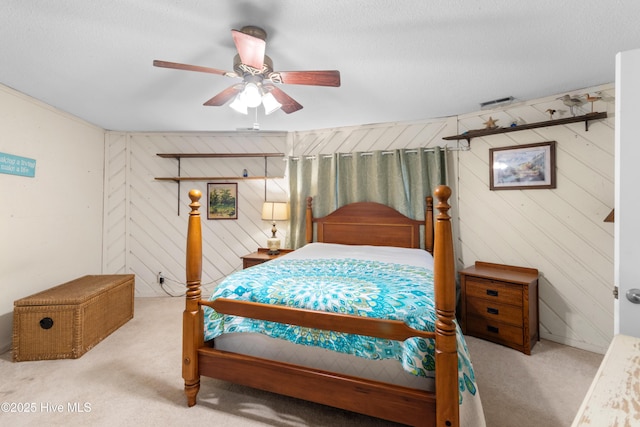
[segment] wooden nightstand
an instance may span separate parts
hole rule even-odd
[[[463,333],[508,346],[530,355],[535,342],[539,340],[538,283],[538,269],[488,263],[477,261],[475,265],[460,271],[461,300],[460,305],[460,317]]]
[[[268,255],[268,248],[258,248],[258,251],[241,257],[243,261],[243,269],[269,261],[277,258],[288,253],[293,252],[293,249],[280,249],[280,253],[277,255]]]

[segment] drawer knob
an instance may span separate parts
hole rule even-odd
[[[488,331],[494,333],[499,333],[499,328],[497,327],[488,325],[487,328]]]
[[[488,306],[487,311],[489,314],[498,315],[499,313],[499,309],[490,307],[489,308]]]
[[[498,296],[498,292],[497,290],[487,289],[486,292],[486,294],[490,296],[493,296],[497,297]]]

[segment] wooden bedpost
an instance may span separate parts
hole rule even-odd
[[[204,323],[203,312],[199,304],[201,296],[202,248],[201,222],[199,209],[200,205],[199,201],[202,195],[201,191],[193,189],[189,192],[191,212],[189,213],[186,255],[186,302],[183,314],[183,344],[182,375],[185,382],[184,390],[187,397],[188,406],[194,406],[200,386],[200,377],[198,367],[198,348],[203,345],[204,335]]]
[[[435,229],[434,272],[436,319],[436,423],[437,427],[459,427],[459,420],[458,357],[457,352],[456,327],[454,322],[456,294],[455,289],[455,276],[451,219],[447,211],[451,208],[447,201],[451,195],[451,188],[441,185],[436,188],[435,195],[438,200],[437,208],[439,212],[436,219]]]
[[[312,207],[312,197],[306,197],[306,207],[305,214],[306,212],[305,221],[305,229],[306,243],[311,243],[313,240],[313,223],[312,218],[313,220]]]
[[[426,201],[425,220],[424,236],[425,250],[432,254],[433,254],[434,235],[433,212],[433,199],[430,195],[424,200]]]

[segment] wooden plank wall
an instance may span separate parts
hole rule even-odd
[[[441,139],[456,130],[456,121],[454,117],[441,119],[416,122],[388,123],[298,132],[293,132],[292,143],[289,154],[293,156],[339,153],[366,152],[376,150],[388,150],[409,148],[443,146],[446,142]],[[450,146],[458,146],[453,141]]]
[[[188,193],[193,187],[203,192],[202,203],[206,201],[207,181],[185,181],[180,184],[180,193],[175,182],[157,181],[154,177],[172,177],[178,174],[178,160],[158,157],[156,153],[238,153],[285,152],[288,134],[282,132],[178,133],[123,133],[108,132],[106,141],[105,218],[105,229],[103,266],[105,272],[113,273],[126,272],[136,274],[136,296],[166,296],[156,277],[160,271],[166,278],[166,291],[174,296],[184,293],[185,247],[189,202]],[[203,207],[203,273],[204,293],[209,294],[216,282],[241,267],[241,256],[254,251],[260,246],[265,246],[271,227],[270,223],[261,220],[261,209],[265,196],[270,200],[284,201],[288,198],[284,177],[285,163],[282,158],[268,158],[267,163],[268,175],[282,178],[265,180],[259,179],[215,181],[214,182],[238,182],[238,220],[206,220],[206,211]],[[250,176],[264,176],[265,157],[228,159],[181,159],[181,176],[242,176],[245,168]],[[278,224],[280,238],[285,239],[286,223]]]
[[[614,206],[614,85],[604,85],[570,93],[600,95],[602,99],[594,104],[594,111],[608,112],[608,119],[590,122],[588,133],[583,123],[541,128],[471,139],[470,151],[459,153],[458,192],[461,258],[466,266],[478,260],[537,268],[541,272],[540,289],[540,305],[541,337],[604,354],[613,335],[613,224],[602,222]],[[511,190],[489,191],[489,148],[557,140],[557,188],[553,190]],[[555,118],[570,117],[569,109],[556,99],[563,94],[523,103],[517,103],[498,111],[485,111],[459,116],[459,132],[481,128],[490,117],[498,119],[498,126],[508,126],[514,119],[523,124],[549,120],[547,109],[565,110],[563,115],[556,114]],[[591,104],[584,104],[577,114],[591,112]]]

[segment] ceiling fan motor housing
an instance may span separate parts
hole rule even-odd
[[[238,53],[234,57],[233,66],[234,72],[240,76],[251,75],[260,75],[258,74],[266,75],[273,72],[273,63],[270,57],[266,55],[264,57],[264,61],[262,69],[257,69],[248,65],[242,63],[242,62]]]

